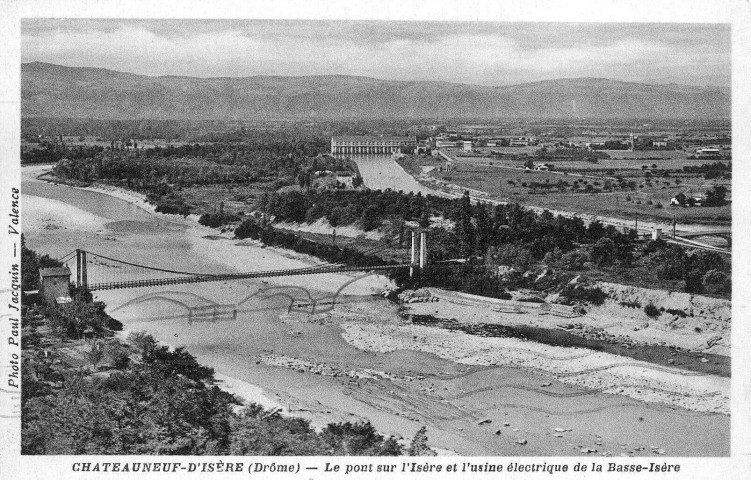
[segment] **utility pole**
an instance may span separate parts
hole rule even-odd
[[[635,229],[638,235],[638,213],[639,212],[635,213]]]
[[[675,241],[676,235],[676,215],[674,212],[673,225],[673,238]]]

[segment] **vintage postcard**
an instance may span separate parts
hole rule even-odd
[[[750,6],[745,2],[536,2],[524,7],[513,2],[259,2],[168,2],[163,5],[124,0],[115,2],[7,2],[2,61],[2,245],[0,402],[1,478],[121,478],[137,475],[284,478],[578,478],[582,476],[681,478],[737,478],[750,469],[746,244],[748,60]]]

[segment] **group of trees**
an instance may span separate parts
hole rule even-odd
[[[420,276],[408,279],[405,272],[393,272],[393,278],[401,285],[430,285],[504,298],[507,294],[504,289],[510,283],[498,280],[498,265],[508,266],[523,272],[541,262],[566,270],[583,270],[588,263],[598,267],[627,266],[634,264],[637,235],[634,231],[624,233],[611,226],[605,226],[597,220],[586,226],[582,219],[554,216],[549,212],[538,214],[515,204],[491,206],[483,203],[472,204],[467,194],[461,200],[388,191],[363,191],[359,192],[319,192],[306,195],[294,192],[270,196],[264,199],[260,207],[278,220],[304,222],[322,218],[335,219],[335,225],[359,222],[366,230],[385,220],[403,230],[406,221],[420,221],[434,215],[440,216],[454,224],[453,228],[429,227],[429,263],[462,260],[462,265],[453,264],[450,268],[435,268],[420,272]],[[379,257],[359,258],[353,249],[340,249],[331,245],[317,245],[293,234],[278,232],[269,224],[262,225],[254,219],[246,219],[235,231],[237,238],[250,237],[271,244],[318,256],[326,260],[358,265],[388,263]]]
[[[21,164],[46,163],[53,163],[66,158],[75,160],[91,158],[104,151],[104,147],[98,146],[67,146],[61,142],[45,142],[37,148],[27,148],[21,151]]]
[[[686,250],[680,246],[669,244],[662,240],[651,241],[644,249],[640,261],[654,270],[658,279],[684,281],[685,291],[691,293],[729,294],[731,290],[731,263],[718,253],[700,250]]]
[[[356,191],[312,191],[304,194],[300,192],[291,192],[267,195],[261,198],[257,209],[282,221],[311,223],[325,217],[332,226],[347,225],[358,223],[367,231],[379,226],[384,219],[396,216],[406,221],[421,221],[426,227],[430,215],[439,212],[448,212],[452,207],[451,201],[430,195],[426,197],[420,194],[375,190],[360,190]]]
[[[722,185],[717,185],[707,191],[701,205],[707,207],[719,207],[727,204],[726,198],[728,191],[726,187]],[[680,193],[674,197],[679,205],[692,207],[696,205],[698,200],[693,197],[688,196],[683,193]]]
[[[175,120],[159,120],[149,119],[127,120],[82,119],[72,118],[54,118],[32,117],[23,116],[21,120],[21,131],[23,137],[33,137],[52,134],[71,136],[77,136],[82,135],[103,138],[108,140],[143,139],[189,139],[203,130],[217,127],[217,122],[210,121],[190,122]]]
[[[290,249],[297,252],[315,256],[328,262],[362,266],[379,265],[391,263],[377,256],[365,254],[356,249],[321,243],[306,239],[296,234],[275,229],[269,225],[263,226],[253,219],[245,219],[235,230],[235,237],[239,239],[249,238],[260,241],[267,245],[275,246]]]
[[[317,142],[295,141],[291,140],[267,143],[219,144],[197,144],[148,149],[142,152],[105,151],[100,147],[90,150],[82,150],[83,154],[62,158],[54,168],[54,174],[61,178],[86,183],[97,181],[110,183],[147,194],[148,200],[157,206],[158,212],[186,215],[192,208],[179,193],[180,188],[198,185],[237,184],[261,183],[271,185],[271,189],[298,183],[302,186],[309,186],[316,171],[344,171],[357,174],[355,163],[345,159],[309,156],[322,149]]]
[[[312,192],[307,195],[293,192],[265,197],[259,207],[279,221],[311,222],[325,217],[334,225],[358,223],[366,230],[377,227],[384,221],[403,228],[407,221],[421,221],[423,228],[429,228],[430,246],[428,256],[431,263],[462,259],[467,262],[467,269],[455,267],[421,275],[419,280],[424,285],[440,286],[480,294],[503,296],[509,283],[496,281],[498,266],[510,267],[522,272],[541,264],[569,271],[580,271],[592,267],[600,268],[625,267],[654,262],[659,279],[684,280],[686,291],[720,293],[728,291],[729,283],[722,280],[720,274],[729,275],[729,264],[716,254],[711,254],[715,267],[699,267],[695,261],[685,275],[673,279],[676,271],[682,271],[684,257],[680,257],[681,270],[676,270],[676,262],[661,262],[652,247],[644,251],[638,248],[636,231],[631,230],[624,232],[595,220],[586,225],[581,218],[556,216],[546,211],[539,214],[515,204],[491,206],[483,203],[472,204],[467,194],[459,200],[389,191],[360,191],[356,192]],[[312,245],[301,247],[298,240],[283,237],[283,241],[273,240],[272,244],[303,251],[330,260],[359,264],[350,260],[353,256],[330,252],[317,253]],[[262,227],[250,218],[238,230],[238,237],[250,236],[268,243],[273,227]],[[453,224],[453,228],[429,227],[431,216],[439,216]],[[416,283],[395,273],[395,278],[406,285]],[[683,248],[672,247],[677,252],[685,256]],[[699,252],[696,258],[705,258],[706,252]],[[670,275],[659,273],[665,269],[672,271]],[[711,269],[718,271],[704,279]],[[374,257],[373,262],[384,262]]]
[[[284,417],[277,411],[268,411],[253,403],[234,414],[239,401],[214,385],[214,371],[195,362],[195,358],[183,349],[171,351],[148,336],[144,346],[119,345],[125,360],[106,377],[94,377],[79,369],[34,364],[37,357],[30,353],[24,369],[24,395],[22,407],[22,453],[29,455],[245,455],[397,455],[406,453],[396,439],[379,434],[370,423],[331,423],[318,434],[305,419]],[[59,383],[59,388],[49,389],[50,380]],[[107,343],[92,343],[92,348],[96,345],[113,345],[114,339]]]
[[[371,191],[288,193],[268,195],[261,199],[257,209],[278,220],[309,223],[325,217],[334,226],[358,223],[367,230],[377,227],[385,220],[416,221],[423,227],[429,227],[431,217],[437,216],[453,222],[455,226],[452,230],[436,229],[432,234],[432,252],[438,252],[444,258],[466,258],[485,255],[489,247],[510,244],[522,244],[534,260],[541,260],[546,254],[557,248],[564,253],[570,251],[576,243],[593,243],[606,236],[614,245],[605,244],[600,246],[603,251],[612,250],[617,260],[628,264],[631,260],[626,253],[635,239],[634,233],[623,234],[611,226],[605,227],[599,222],[592,222],[587,228],[580,218],[567,218],[546,212],[539,215],[516,204],[491,206],[483,203],[472,204],[467,193],[460,199],[448,199],[435,196],[389,191]]]

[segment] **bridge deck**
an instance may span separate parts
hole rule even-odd
[[[337,265],[321,267],[315,267],[292,269],[286,269],[254,272],[191,276],[156,279],[136,280],[87,284],[89,291],[169,285],[197,283],[244,279],[304,275],[358,271],[378,271],[417,266],[408,263],[371,266],[351,266]]]

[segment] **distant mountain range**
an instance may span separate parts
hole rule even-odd
[[[728,88],[663,84],[655,85],[596,78],[562,79],[495,87],[432,81],[395,81],[344,75],[289,77],[271,76],[200,78],[177,76],[145,76],[98,68],[60,66],[47,63],[22,63],[22,115],[28,117],[51,117],[117,119],[197,119],[233,120],[323,119],[340,120],[395,118],[426,118],[573,119],[578,118],[729,119],[731,110],[731,96]]]

